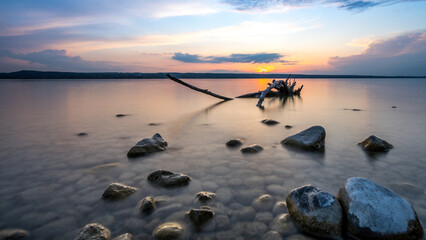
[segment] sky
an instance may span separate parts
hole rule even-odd
[[[60,0],[0,0],[0,72],[10,72],[24,70],[85,72],[167,72],[274,73],[336,74],[382,75],[426,76],[426,0],[187,0]]]

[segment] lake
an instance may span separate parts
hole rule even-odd
[[[291,189],[310,183],[335,195],[347,178],[356,176],[365,177],[393,190],[412,204],[424,227],[426,222],[426,79],[297,79],[299,85],[304,84],[301,96],[287,99],[265,99],[264,110],[256,107],[257,99],[237,99],[225,102],[191,90],[166,79],[149,80],[1,80],[0,86],[0,228],[22,228],[28,230],[34,239],[73,239],[86,223],[97,222],[109,228],[113,237],[128,232],[140,239],[150,239],[155,228],[166,221],[177,221],[183,223],[188,239],[260,239],[271,227],[273,219],[279,214],[274,211],[259,211],[252,208],[252,201],[263,194],[270,194],[276,202],[283,201]],[[184,79],[189,83],[225,96],[232,97],[265,89],[270,79]],[[280,144],[281,139],[315,125],[323,126],[326,130],[325,151],[321,153],[295,151]],[[214,221],[200,231],[193,228],[184,214],[191,209],[201,207],[194,197],[198,191],[210,191],[216,193],[216,199],[210,204],[216,212]],[[130,160],[126,156],[127,150],[144,138],[151,137],[158,132],[168,142],[169,150]],[[183,173],[193,177],[189,185],[170,189],[153,186],[145,180],[149,174],[159,169]],[[138,188],[137,192],[122,201],[105,201],[100,198],[107,186],[115,181]],[[356,144],[371,135],[375,135],[395,145],[388,153],[368,155]],[[226,147],[225,143],[232,138],[245,138],[245,145],[258,144],[264,147],[263,152],[248,155]],[[140,215],[137,203],[146,196],[162,197],[166,199],[151,215]],[[272,119],[281,122],[273,127],[260,123],[264,119]],[[76,136],[81,132],[87,132],[87,137]],[[118,119],[115,114],[129,114]],[[294,126],[288,130],[285,125]]]

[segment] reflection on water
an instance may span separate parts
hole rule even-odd
[[[347,178],[355,176],[365,177],[390,188],[411,202],[424,225],[426,221],[426,184],[424,176],[426,165],[424,142],[426,142],[426,82],[421,79],[302,79],[297,82],[305,86],[300,98],[265,99],[263,111],[256,107],[257,99],[239,99],[223,102],[209,96],[192,91],[168,80],[34,81],[0,81],[0,212],[0,228],[27,228],[36,239],[73,239],[82,226],[90,222],[98,222],[108,227],[114,236],[128,232],[142,239],[149,239],[154,228],[166,221],[179,221],[184,225],[191,238],[234,239],[241,236],[247,239],[259,239],[271,228],[272,220],[280,213],[256,209],[252,204],[253,200],[263,194],[270,194],[276,202],[284,200],[290,189],[312,183],[334,194]],[[189,79],[188,83],[231,97],[265,89],[270,80],[242,79]],[[314,125],[322,125],[326,130],[325,153],[305,152],[281,146],[280,140]],[[212,191],[218,196],[211,204],[216,213],[214,222],[201,231],[196,232],[184,214],[192,208],[200,207],[194,196],[199,191]],[[187,174],[194,180],[187,186],[174,189],[165,189],[152,186],[145,181],[148,174],[160,168]],[[171,147],[167,151],[128,161],[126,151],[142,138],[150,137],[159,132]],[[123,201],[107,202],[100,199],[103,191],[112,182],[119,182],[136,187],[138,191]],[[386,154],[368,155],[356,143],[373,134],[388,141],[396,147]],[[225,142],[233,138],[245,138],[245,145],[258,144],[265,148],[258,154],[247,155],[226,147]],[[167,198],[150,216],[140,215],[137,206],[139,201],[148,195]],[[260,121],[267,118],[281,122],[275,126],[266,126]],[[76,137],[79,132],[88,132],[88,137]],[[119,113],[130,114],[121,118],[114,116]],[[345,109],[362,109],[358,111],[345,111]],[[284,125],[293,125],[287,130]]]

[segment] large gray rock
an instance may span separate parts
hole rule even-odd
[[[161,225],[156,228],[153,233],[154,238],[158,240],[170,240],[179,239],[182,235],[184,230],[183,226],[178,223],[174,222],[169,222]]]
[[[158,170],[148,175],[147,179],[152,183],[161,186],[166,187],[170,187],[186,185],[191,181],[190,177],[184,174],[180,173],[174,173],[169,171],[163,170]]]
[[[324,128],[320,126],[314,126],[294,135],[288,137],[282,140],[281,143],[282,144],[302,149],[309,150],[323,150],[325,141],[326,133]]]
[[[351,234],[362,239],[421,239],[423,235],[423,230],[416,213],[410,204],[392,191],[367,179],[359,177],[354,177],[348,179],[343,187],[339,191],[337,196],[342,205],[347,224],[347,231]]]
[[[370,136],[358,144],[362,146],[366,151],[373,152],[385,152],[394,147],[389,143],[388,142],[373,135],[372,135]]]
[[[132,194],[137,191],[137,189],[133,187],[127,186],[123,184],[117,183],[111,183],[104,192],[102,196],[102,199],[106,199],[115,200],[122,199]]]
[[[109,229],[108,229],[100,224],[96,223],[91,223],[86,225],[80,230],[80,231],[75,239],[76,240],[109,240],[111,235]]]
[[[167,148],[167,142],[162,138],[160,134],[156,133],[152,138],[146,138],[140,141],[128,151],[127,156],[130,158],[142,156],[146,154],[161,151],[165,151]]]
[[[28,231],[21,229],[4,229],[0,231],[0,240],[22,240],[29,239],[30,237],[30,235]]]
[[[342,222],[342,210],[338,200],[337,200],[335,196],[314,186],[307,185],[295,189],[290,192],[286,199],[286,203],[290,214],[300,229],[305,232],[321,237],[334,238],[338,238],[341,236]]]

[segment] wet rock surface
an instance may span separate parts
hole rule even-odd
[[[232,139],[227,142],[226,141],[226,146],[231,147],[236,147],[241,146],[244,142],[244,140],[240,138],[241,139]]]
[[[168,145],[166,141],[162,138],[160,134],[156,133],[152,138],[146,138],[140,141],[128,151],[127,156],[130,158],[132,158],[146,155],[146,154],[160,151],[164,151],[166,150]]]
[[[263,124],[271,126],[279,124],[279,122],[271,119],[265,119],[261,121]]]
[[[297,225],[302,231],[321,237],[337,238],[341,235],[342,223],[342,210],[338,200],[335,196],[314,186],[308,185],[294,189],[290,192],[286,199],[288,210],[290,214],[295,221]]]
[[[347,231],[351,234],[362,239],[421,239],[423,235],[423,228],[420,223],[416,213],[410,204],[392,191],[367,179],[359,177],[354,177],[348,179],[343,187],[339,191],[337,196],[342,205],[347,224]]]
[[[188,214],[189,217],[195,226],[199,226],[203,225],[209,221],[215,216],[214,211],[206,207],[207,208],[203,208],[203,207],[199,209],[191,209]]]
[[[147,178],[149,182],[154,183],[153,184],[165,187],[174,187],[179,186],[188,185],[191,180],[192,179],[188,176],[184,174],[180,173],[175,173],[165,170],[158,170],[148,175],[150,176],[147,177]]]
[[[377,137],[373,135],[370,136],[358,144],[363,147],[366,151],[371,152],[386,152],[393,148],[393,145],[392,145],[386,141]]]
[[[127,197],[137,191],[137,189],[133,187],[124,185],[125,184],[117,183],[111,183],[104,192],[102,196],[102,199],[116,200],[123,199]]]
[[[158,240],[169,240],[180,239],[183,233],[184,229],[182,225],[178,223],[174,222],[169,222],[161,225],[156,228],[153,233],[153,237]]]
[[[240,151],[243,153],[257,153],[263,150],[263,147],[257,144],[254,144],[250,145],[246,147],[241,149]]]
[[[150,213],[156,209],[156,204],[154,198],[150,197],[152,196],[147,196],[149,197],[146,197],[140,201],[139,208],[140,213],[146,213],[146,214]]]
[[[85,225],[80,231],[75,239],[76,240],[109,240],[110,238],[110,230],[100,224],[96,223],[92,223]]]
[[[132,240],[134,239],[132,235],[128,233],[127,233],[120,235],[112,239],[115,240]]]
[[[215,193],[202,191],[203,192],[198,192],[196,195],[197,199],[202,202],[205,202],[210,201],[214,199],[216,195]]]
[[[281,143],[282,144],[293,147],[308,150],[324,150],[325,139],[326,135],[325,130],[323,127],[319,126],[314,126],[294,135],[288,137],[282,140]]]
[[[0,230],[0,240],[23,240],[30,239],[30,235],[29,232],[23,229],[2,229],[4,230]]]

